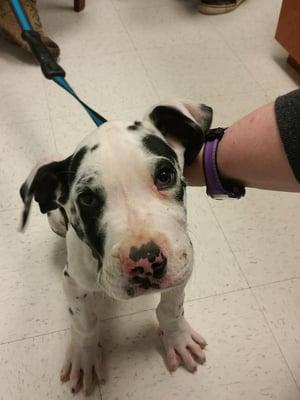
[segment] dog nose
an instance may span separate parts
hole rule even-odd
[[[153,277],[158,279],[163,277],[166,273],[167,267],[167,258],[165,257],[164,256],[160,262],[155,262],[152,264],[153,276]]]
[[[144,244],[138,248],[134,246],[130,248],[129,258],[135,262],[139,261],[141,259],[146,259],[151,263],[153,263],[159,255],[160,254],[160,250],[159,246],[152,241],[151,241],[146,244]]]
[[[159,280],[164,277],[167,271],[167,257],[163,253],[160,247],[152,241],[149,242],[138,247],[134,246],[131,247],[129,253],[129,261],[126,265],[126,273],[129,277],[129,282],[144,289],[152,288],[156,289],[160,289]]]

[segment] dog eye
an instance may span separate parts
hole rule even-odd
[[[157,188],[160,190],[166,189],[172,186],[176,183],[176,172],[173,170],[169,168],[161,168],[155,175],[155,177],[154,182]]]
[[[97,206],[99,202],[97,197],[94,193],[90,191],[87,191],[80,194],[79,195],[77,199],[78,203],[83,206],[88,207],[95,207]]]

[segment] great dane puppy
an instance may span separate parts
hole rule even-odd
[[[73,394],[83,386],[84,393],[89,394],[93,389],[95,379],[102,380],[98,318],[96,312],[97,292],[103,291],[115,299],[126,300],[145,294],[161,291],[161,300],[156,311],[168,368],[174,372],[181,363],[190,373],[196,370],[197,364],[205,361],[205,340],[195,332],[185,318],[183,307],[185,286],[192,272],[193,260],[193,251],[186,224],[184,165],[192,163],[202,147],[205,134],[211,126],[212,111],[210,107],[187,100],[156,105],[141,122],[106,122],[84,139],[71,156],[63,160],[50,162],[34,169],[20,190],[24,204],[23,228],[26,224],[32,199],[37,201],[42,213],[47,213],[51,227],[57,233],[66,238],[67,261],[63,274],[64,285],[71,322],[71,340],[61,374],[61,381],[69,380]]]

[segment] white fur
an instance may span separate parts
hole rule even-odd
[[[94,178],[94,185],[103,187],[107,195],[105,211],[100,221],[106,228],[105,252],[101,268],[98,272],[98,263],[88,245],[79,239],[74,229],[70,225],[66,235],[68,259],[64,274],[64,286],[71,315],[71,340],[61,374],[62,381],[70,379],[72,392],[77,392],[80,388],[80,370],[83,370],[83,388],[86,395],[91,392],[93,385],[93,372],[100,382],[103,378],[101,367],[101,350],[99,346],[99,330],[96,312],[96,292],[103,290],[109,295],[118,299],[129,299],[125,287],[125,281],[119,256],[125,254],[131,246],[148,242],[154,239],[168,256],[168,268],[162,288],[161,301],[157,309],[157,314],[168,367],[174,371],[181,362],[189,371],[195,372],[198,362],[203,363],[205,359],[203,349],[206,344],[203,338],[192,329],[183,316],[184,288],[192,272],[193,252],[186,228],[186,214],[183,206],[174,201],[172,189],[168,194],[162,195],[154,186],[151,171],[157,157],[152,154],[147,154],[141,144],[141,135],[151,133],[163,138],[161,134],[146,117],[141,130],[127,130],[130,123],[118,122],[110,122],[106,123],[86,137],[77,148],[99,144],[99,148],[85,156],[80,165],[67,202],[64,206],[69,219],[72,220],[71,208],[76,196],[76,187],[83,175]],[[195,111],[199,108],[187,101],[172,104],[197,123],[201,122],[201,112]],[[179,160],[180,180],[183,168],[183,147],[169,138],[169,142],[177,154]],[[51,227],[61,228],[64,222],[59,212],[55,211],[49,215]]]

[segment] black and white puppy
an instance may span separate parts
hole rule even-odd
[[[67,251],[67,262],[63,274],[64,284],[71,321],[71,340],[60,378],[65,381],[70,379],[72,393],[79,391],[82,381],[85,394],[92,392],[94,376],[101,382],[101,349],[99,343],[99,332],[96,311],[97,292],[104,291],[113,298],[123,300],[161,290],[161,300],[157,309],[157,314],[168,367],[173,371],[182,363],[191,373],[196,370],[197,364],[205,361],[204,348],[207,342],[194,331],[184,317],[183,305],[184,299],[184,288],[192,272],[193,252],[186,225],[184,163],[191,164],[201,149],[205,135],[211,124],[213,110],[209,107],[186,100],[155,106],[142,122],[107,122],[86,137],[71,156],[61,161],[54,161],[36,168],[21,188],[21,195],[24,203],[23,226],[25,226],[32,198],[38,202],[42,213],[48,213],[49,222],[55,232],[66,237]]]

